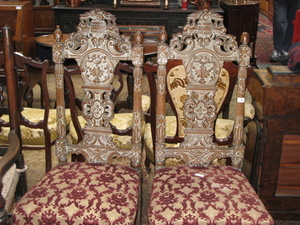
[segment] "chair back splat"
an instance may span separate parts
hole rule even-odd
[[[155,173],[148,213],[149,224],[249,224],[273,224],[273,220],[268,212],[241,170],[244,155],[243,130],[245,95],[245,86],[250,59],[251,51],[248,45],[249,37],[248,33],[243,33],[241,39],[242,44],[238,47],[235,37],[226,33],[222,16],[205,9],[191,14],[187,17],[187,21],[182,33],[175,34],[168,44],[162,42],[158,47],[158,53],[156,122]],[[170,147],[166,145],[166,104],[160,104],[166,100],[166,90],[167,64],[169,60],[182,60],[186,76],[186,89],[187,97],[183,107],[183,113],[185,121],[184,139],[178,147]],[[217,119],[218,107],[215,97],[220,72],[226,60],[238,62],[237,95],[233,129],[233,139],[232,144],[223,146],[214,142],[215,124]],[[165,161],[170,158],[181,159],[185,165],[167,166]],[[231,158],[231,166],[223,164],[212,165],[213,159]]]
[[[133,45],[129,37],[119,34],[115,16],[100,9],[95,9],[80,15],[80,21],[76,32],[71,34],[65,42],[61,42],[62,34],[58,28],[54,33],[56,41],[53,46],[53,60],[55,65],[57,108],[58,138],[56,142],[56,154],[58,158],[59,164],[44,176],[16,205],[13,212],[14,224],[42,224],[139,224],[140,220],[141,156],[142,149],[141,138],[142,131],[141,120],[142,113],[141,101],[142,68],[144,55],[141,31],[136,33]],[[134,80],[133,97],[133,112],[131,144],[130,148],[119,148],[113,141],[110,121],[114,118],[114,103],[111,96],[113,91],[112,83],[117,65],[121,61],[126,61],[133,64],[133,76]],[[82,87],[84,94],[81,115],[87,121],[82,128],[82,140],[74,143],[68,143],[65,107],[64,82],[64,62],[66,58],[75,59],[80,70],[83,83]],[[72,153],[84,156],[86,162],[68,162]]]
[[[166,43],[159,46],[158,93],[157,102],[165,101],[165,87],[166,65],[169,59],[182,59],[186,72],[187,86],[186,86],[188,98],[184,106],[184,114],[186,121],[185,137],[183,142],[178,150],[170,149],[172,150],[165,149],[164,138],[165,138],[164,127],[165,108],[163,104],[157,104],[157,121],[156,164],[163,167],[165,158],[171,156],[175,157],[180,156],[191,166],[209,166],[214,158],[232,157],[233,166],[240,168],[242,163],[244,147],[242,139],[243,121],[244,112],[245,84],[249,62],[250,49],[247,44],[248,40],[246,34],[243,35],[244,39],[240,48],[237,47],[237,43],[233,36],[226,34],[225,26],[221,26],[223,19],[220,15],[212,13],[208,11],[201,11],[189,16],[187,25],[184,28],[183,34],[174,35],[169,48]],[[238,81],[239,85],[238,98],[240,102],[237,106],[236,117],[240,118],[235,121],[234,132],[234,143],[232,148],[219,147],[217,144],[213,143],[214,123],[217,117],[217,105],[214,98],[217,87],[218,76],[223,65],[224,61],[238,61],[239,65],[239,70]]]
[[[71,34],[69,38],[65,43],[65,49],[60,41],[60,35],[55,36],[57,41],[53,47],[53,53],[55,66],[57,85],[57,111],[59,131],[57,145],[57,152],[60,164],[66,162],[66,154],[70,151],[71,153],[82,154],[86,157],[87,162],[96,163],[108,163],[111,159],[117,155],[130,157],[133,167],[140,167],[141,162],[139,157],[141,150],[140,140],[141,128],[141,106],[140,102],[141,94],[141,86],[143,49],[137,37],[138,44],[131,49],[131,43],[128,36],[119,36],[119,30],[115,23],[115,19],[112,15],[97,9],[86,14],[81,15],[80,22],[77,28],[79,32]],[[118,149],[110,137],[111,133],[110,121],[114,115],[113,111],[114,107],[113,102],[110,97],[113,88],[111,85],[114,74],[114,70],[120,60],[126,61],[131,60],[135,68],[135,87],[134,91],[135,97],[133,127],[133,146],[131,151]],[[83,141],[78,145],[66,147],[66,124],[59,123],[64,120],[64,91],[62,83],[63,81],[63,67],[64,57],[75,58],[81,70],[84,83],[83,88],[86,96],[82,103],[82,115],[87,121],[86,127],[84,127],[84,134]],[[100,15],[100,20],[96,17]],[[101,148],[101,152],[97,151]],[[104,20],[107,20],[106,25]]]

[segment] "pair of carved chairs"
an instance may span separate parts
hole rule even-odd
[[[60,164],[49,172],[17,203],[13,211],[13,220],[15,224],[37,223],[86,224],[139,224],[139,218],[141,182],[142,124],[142,101],[143,49],[141,32],[136,32],[133,47],[129,37],[120,35],[114,16],[99,9],[95,9],[80,16],[80,21],[76,33],[72,33],[65,43],[61,43],[61,32],[55,32],[56,41],[53,47],[53,59],[55,63],[57,102],[58,136],[55,149]],[[273,224],[273,220],[240,169],[243,160],[244,148],[242,137],[244,116],[245,85],[250,55],[250,50],[247,44],[247,39],[244,34],[242,44],[239,49],[233,36],[227,35],[222,21],[222,17],[207,10],[203,10],[191,14],[182,34],[175,34],[169,45],[162,40],[158,46],[157,93],[155,113],[156,123],[155,172],[148,215],[150,224]],[[166,66],[169,59],[177,59],[182,60],[186,76],[187,99],[184,104],[183,113],[186,123],[184,140],[178,148],[167,148],[165,142],[165,133]],[[131,146],[127,149],[118,147],[113,141],[111,121],[114,117],[114,104],[111,97],[113,88],[112,84],[115,70],[120,61],[131,61],[133,65],[133,102]],[[214,128],[218,107],[214,97],[217,89],[216,84],[224,61],[237,61],[239,65],[237,82],[238,86],[232,145],[220,146],[213,142]],[[86,122],[82,130],[82,140],[72,145],[67,137],[67,123],[65,119],[64,71],[64,58],[75,58],[80,69],[83,82],[82,88],[85,96],[81,104],[82,116]],[[232,166],[214,166],[210,165],[215,158],[231,158]],[[165,167],[165,161],[169,158],[181,159],[186,165]],[[82,154],[87,162],[67,162],[69,154]],[[124,165],[122,159],[126,159],[130,162]]]

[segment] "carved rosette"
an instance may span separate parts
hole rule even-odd
[[[199,52],[194,52],[193,56],[189,59],[187,59],[187,63],[185,65],[187,76],[188,85],[204,85],[208,86],[215,87],[220,71],[220,64],[218,63],[218,59],[208,52],[206,51],[197,51]]]

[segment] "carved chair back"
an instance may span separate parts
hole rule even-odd
[[[87,162],[94,163],[110,163],[114,157],[125,157],[130,158],[132,167],[140,167],[141,159],[141,85],[143,57],[142,37],[140,31],[136,34],[133,47],[129,37],[119,34],[119,30],[114,16],[106,12],[99,9],[95,9],[80,16],[80,22],[77,28],[77,32],[71,34],[64,44],[61,41],[61,32],[57,31],[55,34],[56,41],[53,47],[53,59],[55,63],[55,71],[57,83],[57,105],[59,134],[58,135],[59,139],[56,144],[57,154],[60,163],[66,162],[68,153],[82,154]],[[114,103],[111,97],[113,89],[112,84],[116,67],[120,61],[132,61],[134,68],[134,86],[133,123],[132,146],[130,150],[118,148],[113,142],[111,137],[112,131],[110,122],[114,116]],[[65,58],[74,58],[80,68],[83,84],[82,88],[85,96],[82,102],[82,115],[87,122],[83,128],[83,140],[77,145],[71,145],[67,146],[66,139],[66,128],[64,110],[65,110],[63,80],[64,68],[63,63]]]
[[[243,158],[244,147],[242,138],[245,94],[245,82],[247,75],[247,68],[249,65],[250,49],[247,45],[248,40],[247,35],[243,35],[242,45],[239,49],[236,41],[233,36],[226,34],[226,30],[222,22],[223,18],[219,15],[206,10],[202,10],[189,15],[182,34],[173,35],[169,46],[165,43],[161,43],[158,48],[158,76],[157,85],[158,89],[157,102],[164,102],[166,97],[166,83],[167,71],[166,66],[169,59],[177,59],[182,60],[186,75],[186,83],[187,99],[184,105],[184,116],[186,123],[184,140],[178,149],[167,149],[165,143],[165,113],[166,109],[164,104],[157,104],[156,133],[156,148],[155,157],[157,166],[164,166],[164,161],[168,158],[182,158],[187,165],[196,166],[207,166],[216,158],[231,157],[233,166],[240,168]],[[215,98],[219,76],[221,70],[225,61],[237,61],[239,65],[239,69],[237,81],[238,87],[238,100],[235,114],[234,129],[234,139],[232,145],[225,147],[220,146],[213,142],[214,127],[218,111],[218,105]]]
[[[169,59],[182,59],[186,74],[186,81],[187,99],[184,104],[184,116],[186,123],[184,139],[177,148],[166,147],[165,138],[165,104],[157,104],[156,135],[156,147],[155,151],[156,167],[148,212],[148,219],[150,224],[168,223],[185,224],[246,224],[250,221],[254,224],[274,224],[273,220],[244,174],[240,170],[244,156],[243,133],[243,126],[245,95],[245,84],[251,51],[248,45],[249,36],[244,33],[239,48],[234,37],[227,34],[221,16],[204,9],[189,15],[182,34],[174,35],[169,46],[162,42],[158,50],[158,77],[157,84],[158,90],[157,103],[164,102],[166,95],[166,65]],[[225,61],[237,61],[239,66],[237,81],[237,98],[233,129],[233,141],[231,145],[221,146],[213,141],[214,127],[216,123],[218,106],[214,97],[217,90],[217,80]],[[232,166],[212,164],[213,159],[231,157]],[[168,158],[181,159],[187,165],[167,166],[166,162]]]

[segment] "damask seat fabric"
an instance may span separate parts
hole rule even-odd
[[[81,162],[74,162],[57,166],[49,172],[19,201],[16,207],[13,211],[13,223],[19,225],[23,225],[28,223],[35,224],[110,224],[118,224],[122,225],[131,224],[135,219],[138,206],[138,201],[140,181],[139,173],[130,167],[117,165],[90,164]]]
[[[210,224],[240,224],[245,225],[249,224],[269,225],[273,224],[272,219],[264,206],[246,178],[243,173],[235,168],[227,166],[194,167],[184,166],[174,166],[158,170],[155,177],[149,208],[149,224],[152,225],[174,224],[179,225],[191,224],[195,225]]]

